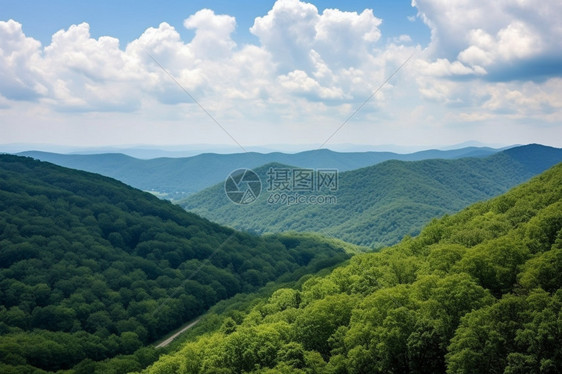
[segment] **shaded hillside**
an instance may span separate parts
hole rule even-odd
[[[222,314],[222,327],[184,344],[178,352],[164,357],[142,373],[148,374],[197,373],[423,373],[562,373],[562,189],[562,163],[543,174],[497,198],[476,204],[458,213],[430,223],[419,236],[377,253],[354,256],[347,265],[336,268],[327,276],[306,277],[300,287],[280,289],[248,309]]]
[[[179,203],[182,207],[216,222],[239,229],[258,233],[291,231],[309,231],[322,233],[353,243],[373,247],[394,244],[406,235],[414,235],[432,218],[456,211],[472,203],[495,196],[543,171],[562,160],[562,149],[553,148],[539,145],[527,145],[506,150],[485,158],[466,158],[454,160],[426,160],[414,162],[389,161],[372,166],[339,174],[339,185],[337,191],[327,193],[323,190],[320,195],[336,196],[337,203],[288,205],[277,202],[267,190],[269,186],[267,173],[270,168],[291,168],[279,165],[267,165],[256,170],[260,177],[264,189],[256,202],[248,205],[235,205],[225,196],[223,184],[219,184],[191,196]],[[315,191],[308,193],[298,191],[298,195],[319,195]],[[295,191],[273,191],[293,196]]]
[[[186,212],[179,207],[106,177],[17,156],[0,155],[0,373],[33,372],[33,368],[51,371],[68,369],[84,360],[100,360],[120,354],[130,354],[203,312],[218,301],[242,292],[253,291],[271,281],[291,280],[345,260],[352,246],[326,241],[310,236],[273,236],[262,238],[233,231]],[[154,352],[149,350],[136,356],[136,365],[154,358]]]
[[[114,178],[142,190],[158,192],[163,197],[171,199],[179,199],[224,180],[231,171],[240,168],[251,168],[273,162],[315,168],[323,167],[336,168],[342,171],[350,170],[371,165],[391,159],[416,160],[435,158],[485,157],[497,151],[490,148],[469,147],[456,150],[443,151],[433,150],[423,151],[410,154],[399,154],[388,152],[374,152],[340,153],[325,149],[289,154],[276,152],[265,154],[253,152],[233,154],[202,154],[197,156],[180,158],[159,158],[148,160],[143,160],[120,154],[70,155],[31,151],[20,154],[71,168],[93,172]]]

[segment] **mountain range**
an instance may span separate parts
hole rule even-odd
[[[538,145],[516,147],[487,156],[446,160],[390,161],[342,173],[270,163],[256,168],[248,180],[232,174],[231,184],[217,184],[187,199],[202,198],[225,216],[259,223],[247,231],[260,231],[260,224],[283,225],[273,231],[307,230],[306,225],[315,224],[319,231],[331,225],[356,242],[377,248],[386,241],[395,242],[418,224],[417,217],[425,217],[497,194],[557,163],[552,169],[496,198],[470,206],[459,213],[432,220],[416,238],[404,237],[398,245],[365,255],[363,247],[309,233],[290,232],[258,236],[215,224],[166,201],[107,177],[18,156],[0,154],[0,373],[158,373],[247,372],[290,373],[413,372],[423,373],[502,372],[520,373],[561,372],[559,319],[562,314],[562,225],[561,206],[562,150]],[[288,180],[281,178],[296,171],[304,175],[324,173],[326,185],[317,191],[297,191],[308,199],[316,193],[337,197],[334,204],[274,204],[270,198],[285,192],[267,187],[284,185]],[[235,206],[225,192],[254,185],[259,177],[263,186],[256,202]],[[198,326],[163,350],[149,344],[197,316]]]
[[[449,160],[439,159],[416,161],[403,161],[393,160],[338,174],[339,184],[337,191],[329,192],[326,197],[324,192],[268,191],[271,170],[300,170],[287,165],[270,164],[255,169],[262,183],[262,192],[255,202],[245,205],[232,204],[225,193],[225,184],[221,183],[190,196],[179,203],[184,208],[216,222],[238,229],[258,233],[293,231],[317,232],[356,244],[377,248],[396,243],[406,235],[414,235],[433,218],[457,211],[472,203],[498,195],[540,173],[562,160],[562,149],[533,144],[508,149],[486,157],[472,157]],[[335,199],[336,203],[312,204],[308,202],[289,205],[289,199],[296,195],[304,196],[319,195],[324,199]]]
[[[323,149],[292,154],[276,152],[272,153],[259,153],[255,152],[226,154],[218,154],[208,153],[190,157],[168,158],[159,158],[146,160],[134,158],[123,154],[113,153],[84,155],[51,153],[34,151],[23,152],[19,154],[66,167],[97,173],[114,178],[139,189],[155,193],[160,197],[172,200],[179,200],[224,180],[231,171],[241,168],[254,168],[273,162],[310,168],[328,168],[337,169],[342,172],[368,166],[391,159],[410,161],[435,158],[452,159],[464,157],[484,157],[497,152],[495,149],[483,147],[467,147],[459,149],[443,151],[437,150],[430,150],[407,154],[401,154],[389,152],[351,152],[341,153]]]

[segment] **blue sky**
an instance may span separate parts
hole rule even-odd
[[[0,0],[0,144],[21,143],[53,144],[82,147],[145,144],[160,146],[187,144],[227,144],[238,146],[292,145],[310,149],[328,140],[327,147],[337,148],[337,144],[377,146],[391,144],[410,147],[444,146],[472,141],[495,145],[537,142],[562,147],[562,24],[558,16],[562,11],[560,1],[543,0],[539,5],[525,1],[444,1],[434,0],[394,1],[178,1],[30,1]],[[341,124],[376,91],[376,95],[336,133]],[[408,59],[408,63],[385,85],[380,85]],[[213,118],[192,101],[186,90]]]
[[[193,32],[182,27],[184,19],[202,9],[209,8],[220,14],[228,14],[237,18],[237,28],[235,38],[242,43],[247,42],[256,42],[257,38],[248,31],[253,24],[255,18],[266,14],[276,1],[244,0],[235,2],[226,0],[218,1],[168,0],[164,4],[153,1],[124,0],[116,1],[103,0],[90,2],[61,0],[41,1],[2,0],[2,20],[13,18],[23,24],[25,34],[41,41],[44,45],[50,42],[52,34],[71,25],[86,22],[90,24],[92,38],[108,35],[118,38],[122,43],[132,42],[149,27],[156,26],[164,21],[175,27],[185,39],[193,37]],[[406,33],[421,43],[429,43],[430,31],[420,20],[411,23],[407,17],[415,17],[417,12],[409,1],[328,1],[324,0],[315,4],[321,12],[327,8],[335,8],[346,11],[360,12],[367,8],[376,9],[376,15],[384,20],[381,29],[390,36],[398,36]]]

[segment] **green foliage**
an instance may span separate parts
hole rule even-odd
[[[158,357],[150,351],[143,351],[143,347],[204,312],[219,301],[243,292],[252,292],[270,282],[295,280],[305,274],[338,264],[347,259],[354,246],[306,234],[259,237],[234,231],[193,215],[174,205],[105,177],[63,168],[22,157],[2,155],[0,159],[0,364],[0,372],[20,372],[73,370],[80,372],[118,373],[142,369]]]
[[[264,189],[256,202],[251,204],[237,206],[231,203],[225,195],[222,183],[190,196],[179,204],[186,209],[219,223],[250,232],[259,233],[294,231],[319,233],[360,245],[376,249],[399,242],[405,235],[415,235],[433,218],[455,212],[473,203],[496,196],[540,173],[562,160],[562,150],[538,145],[528,145],[507,150],[485,158],[467,158],[451,160],[437,159],[412,162],[394,160],[355,170],[340,173],[338,191],[330,193],[337,198],[337,204],[297,205],[272,204],[267,201],[271,193],[266,190],[268,177],[267,173],[270,167],[289,167],[276,164],[268,165],[255,169],[262,181]],[[481,227],[475,226],[469,231],[459,229],[456,233],[458,242],[466,245],[487,239]],[[508,209],[510,201],[505,199],[497,202],[496,210]],[[510,210],[514,219],[524,219],[521,213]],[[313,194],[325,195],[325,192],[298,192],[302,195]],[[497,234],[502,227],[492,227]],[[550,234],[537,232],[536,236]],[[502,226],[506,222],[496,222]]]
[[[280,289],[258,300],[235,318],[229,318],[222,328],[192,339],[177,352],[164,356],[144,373],[161,373],[164,366],[172,373],[455,373],[562,373],[562,254],[562,208],[562,163],[530,181],[493,200],[476,204],[454,215],[435,220],[425,228],[417,238],[407,238],[397,245],[377,253],[359,254],[324,276],[307,276],[297,287]]]

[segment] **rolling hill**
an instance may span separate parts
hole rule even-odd
[[[325,149],[289,154],[276,152],[264,154],[253,152],[233,154],[202,154],[197,156],[180,158],[160,158],[143,160],[115,153],[84,155],[48,153],[34,151],[24,152],[19,154],[71,168],[88,171],[108,176],[145,191],[151,191],[167,199],[178,200],[224,180],[229,173],[238,168],[254,168],[268,163],[275,162],[311,168],[335,168],[344,171],[372,165],[389,159],[416,160],[435,158],[483,157],[495,153],[495,149],[480,147],[469,147],[460,149],[444,151],[430,150],[407,154],[400,154],[388,152],[374,152],[340,153]]]
[[[336,268],[327,275],[306,277],[296,288],[278,289],[268,297],[256,300],[253,307],[222,313],[222,326],[185,343],[177,352],[162,357],[142,374],[249,373],[374,373],[450,373],[562,373],[562,171],[561,163],[539,176],[499,197],[473,205],[457,214],[433,221],[414,239],[409,238],[380,252],[353,256],[349,263]]]
[[[231,230],[189,213],[173,204],[109,178],[18,156],[0,155],[0,373],[47,372],[70,369],[80,363],[97,361],[120,355],[133,355],[134,367],[141,367],[157,357],[155,350],[142,347],[199,315],[217,302],[239,293],[254,291],[270,282],[289,281],[344,261],[350,256],[346,252],[354,246],[305,235],[259,237]]]
[[[423,226],[433,218],[457,211],[475,202],[495,196],[543,171],[562,160],[562,149],[553,148],[540,145],[528,145],[509,149],[484,158],[466,158],[451,160],[436,159],[408,162],[392,160],[356,170],[340,173],[338,190],[331,192],[297,192],[302,196],[318,195],[337,198],[335,203],[313,204],[305,203],[288,205],[288,198],[297,194],[293,191],[269,191],[268,170],[291,169],[288,165],[271,164],[255,169],[262,182],[263,191],[254,203],[246,205],[234,205],[225,195],[223,182],[189,197],[179,203],[184,208],[216,222],[238,229],[258,233],[292,231],[317,232],[349,242],[375,248],[396,243],[406,235],[416,235]],[[285,193],[287,199],[277,199]]]

